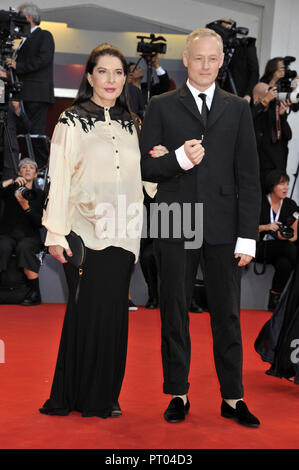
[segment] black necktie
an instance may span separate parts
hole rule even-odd
[[[201,93],[198,95],[202,100],[202,107],[201,114],[205,129],[207,126],[208,115],[209,111],[206,102],[207,95],[203,93]]]

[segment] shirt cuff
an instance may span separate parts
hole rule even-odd
[[[166,74],[166,72],[160,65],[156,70],[157,75],[160,76]]]
[[[44,241],[45,246],[59,245],[63,247],[65,249],[69,249],[69,246],[65,236],[51,232],[48,231],[47,233],[45,243]]]
[[[245,254],[250,256],[255,257],[256,249],[256,241],[253,239],[247,239],[238,237],[237,240],[234,253]]]
[[[189,170],[195,166],[193,164],[186,155],[184,149],[184,145],[181,146],[181,147],[176,150],[175,151],[176,157],[178,162],[182,169],[186,171]]]

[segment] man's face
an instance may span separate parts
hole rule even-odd
[[[204,91],[214,83],[218,75],[219,70],[223,63],[224,55],[220,49],[220,45],[215,38],[207,36],[194,39],[189,46],[189,52],[184,52],[183,61],[188,70],[189,83],[200,91]]]
[[[144,74],[142,70],[138,65],[137,68],[135,64],[131,64],[129,67],[129,74],[135,79],[142,79]]]

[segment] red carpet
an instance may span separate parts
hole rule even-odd
[[[39,414],[38,409],[48,397],[54,369],[65,306],[61,304],[46,304],[36,307],[0,306],[0,394],[0,449],[294,449],[298,448],[299,425],[298,414],[299,387],[287,381],[265,375],[268,364],[262,362],[254,350],[253,343],[261,327],[270,315],[266,311],[242,310],[242,326],[244,345],[244,383],[247,401],[251,409],[260,419],[262,424],[259,429],[248,429],[220,416],[220,403],[219,388],[213,364],[211,338],[208,314],[191,314],[192,358],[190,380],[191,384],[189,396],[191,404],[190,414],[185,423],[169,424],[163,420],[163,412],[168,403],[168,397],[162,394],[162,374],[160,354],[160,327],[159,312],[142,309],[130,313],[129,345],[126,375],[120,399],[123,416],[115,419],[83,418],[77,412],[65,417],[53,417]]]

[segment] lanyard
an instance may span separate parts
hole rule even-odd
[[[270,194],[266,196],[270,204],[270,221],[271,223],[278,222],[283,201],[282,199],[280,202],[280,206],[274,218],[274,212],[272,208],[272,203],[271,196]],[[275,239],[272,235],[268,234],[266,234],[263,239],[264,241],[273,240]]]
[[[276,102],[275,105],[275,112],[276,130],[276,134],[277,140],[280,140],[282,136],[281,124],[279,111],[280,109],[280,104]]]

